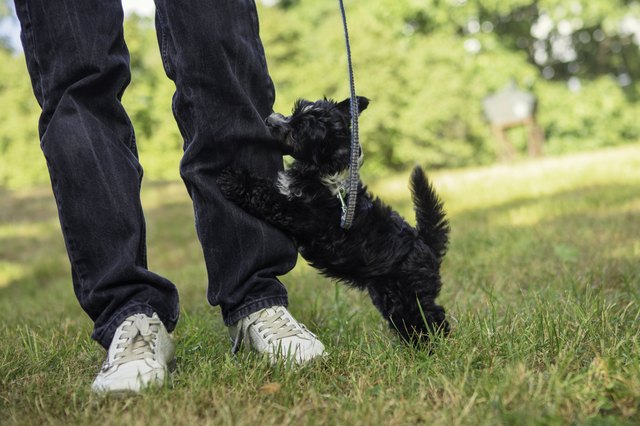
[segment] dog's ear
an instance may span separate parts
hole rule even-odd
[[[368,107],[369,103],[370,102],[368,98],[362,96],[358,96],[358,106],[359,114],[360,114]]]
[[[350,116],[350,112],[351,108],[350,97],[337,104],[337,106],[346,116]],[[358,96],[358,116],[368,107],[369,103],[369,99],[365,97]]]

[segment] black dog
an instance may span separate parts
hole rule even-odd
[[[408,342],[426,341],[430,332],[439,331],[447,334],[449,330],[444,309],[434,302],[441,288],[440,265],[447,248],[449,228],[441,202],[419,166],[415,168],[410,178],[418,228],[413,228],[395,212],[378,199],[371,196],[360,181],[355,216],[351,229],[345,230],[340,227],[342,199],[349,169],[350,149],[350,103],[348,99],[340,103],[324,100],[313,102],[298,100],[290,117],[273,114],[266,120],[273,136],[279,141],[282,151],[294,158],[293,164],[279,175],[277,182],[256,176],[245,170],[226,169],[219,177],[218,184],[224,195],[252,214],[276,226],[292,238],[304,258],[324,274],[359,289],[368,291],[372,301],[392,327]],[[359,98],[359,113],[369,105],[367,98]]]

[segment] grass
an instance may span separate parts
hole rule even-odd
[[[640,144],[597,152],[479,169],[433,173],[432,177],[446,204],[452,225],[452,242],[443,269],[444,286],[441,297],[455,328],[451,337],[436,344],[432,353],[405,347],[390,333],[366,296],[337,286],[318,275],[302,262],[282,280],[289,286],[291,312],[317,332],[330,351],[328,359],[296,370],[269,366],[251,354],[230,357],[228,339],[218,311],[207,306],[205,296],[206,275],[192,223],[192,209],[181,183],[149,183],[142,189],[147,218],[150,267],[177,283],[181,294],[182,318],[175,332],[178,343],[178,367],[167,387],[134,398],[98,398],[88,388],[103,359],[103,350],[89,339],[91,324],[75,300],[53,200],[47,187],[0,194],[0,424],[320,424],[448,424],[459,425],[532,424],[640,424]],[[408,217],[412,218],[406,174],[372,183],[371,188]]]

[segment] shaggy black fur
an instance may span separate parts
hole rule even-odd
[[[266,120],[284,153],[294,157],[293,165],[280,174],[277,182],[258,177],[245,170],[226,169],[219,177],[218,184],[224,195],[252,214],[278,227],[293,239],[303,257],[312,265],[326,275],[354,287],[368,292],[374,304],[389,323],[408,342],[427,341],[430,333],[436,331],[448,334],[449,328],[444,309],[434,302],[441,288],[440,265],[447,248],[449,228],[441,202],[419,166],[415,168],[411,177],[411,185],[418,227],[413,228],[394,211],[377,198],[372,197],[360,181],[354,223],[348,231],[340,227],[341,203],[337,195],[339,183],[344,184],[349,166],[350,136],[349,99],[339,103],[328,100],[312,102],[301,100],[297,102],[290,118],[275,113]],[[359,98],[360,112],[368,106],[367,98]]]

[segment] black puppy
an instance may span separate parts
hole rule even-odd
[[[415,168],[410,178],[418,228],[413,228],[388,206],[370,194],[360,181],[354,221],[349,230],[339,227],[350,158],[350,103],[348,99],[339,103],[327,100],[312,102],[301,100],[297,102],[290,117],[272,113],[266,123],[284,152],[294,158],[292,165],[280,174],[276,182],[256,176],[245,170],[226,169],[218,178],[218,184],[224,195],[252,214],[276,226],[292,238],[304,258],[324,274],[359,289],[368,291],[372,301],[392,327],[408,342],[426,341],[430,332],[439,331],[447,334],[449,330],[444,309],[434,302],[441,288],[440,265],[447,248],[449,228],[441,202],[419,166]],[[359,113],[367,107],[368,99],[360,97]]]

